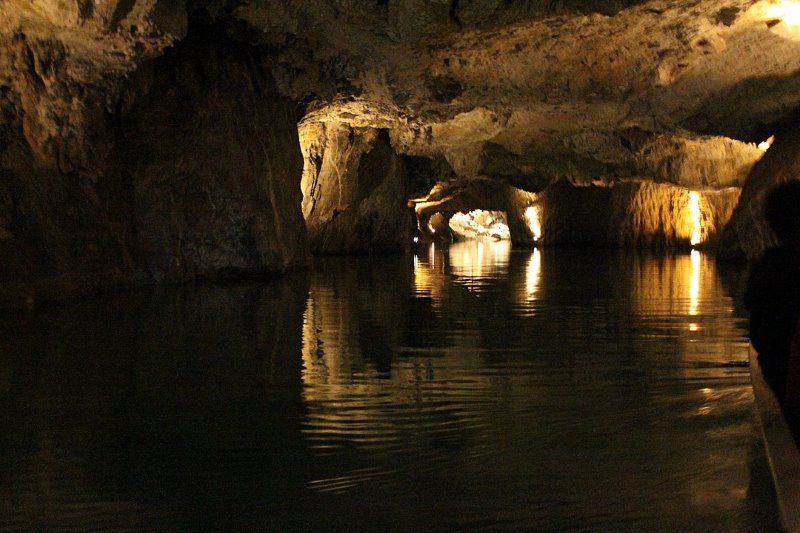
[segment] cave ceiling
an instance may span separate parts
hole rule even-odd
[[[143,64],[195,31],[202,38],[201,20],[223,26],[230,37],[250,45],[269,68],[282,94],[297,100],[301,126],[334,121],[362,127],[387,129],[396,152],[415,156],[444,156],[459,176],[497,176],[534,191],[561,176],[579,182],[643,175],[670,180],[664,165],[677,168],[687,152],[703,153],[744,168],[758,156],[754,143],[765,140],[800,105],[800,21],[792,18],[792,2],[740,0],[618,1],[542,0],[260,0],[215,2],[163,0],[6,0],[0,7],[0,98],[19,106],[26,90],[18,80],[20,68],[34,71],[40,81],[38,107],[76,105],[71,83],[110,93]],[[686,163],[697,185],[742,185],[734,167],[730,179],[716,179],[704,165]]]

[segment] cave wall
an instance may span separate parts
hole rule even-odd
[[[396,154],[385,131],[368,128],[353,128],[343,123],[314,123],[308,127],[301,127],[301,139],[305,160],[302,183],[303,196],[302,207],[308,229],[311,251],[317,254],[329,254],[400,251],[408,246],[411,238],[413,219],[407,205],[407,174],[403,158]]]
[[[636,174],[642,176],[651,176],[654,180],[687,187],[720,189],[728,187],[742,187],[755,163],[763,157],[764,153],[753,143],[747,143],[724,137],[702,137],[686,135],[659,135],[646,141],[636,155],[635,160]]]
[[[649,181],[626,181],[607,186],[576,186],[565,180],[558,181],[539,193],[532,193],[504,184],[483,179],[455,184],[440,184],[426,200],[417,204],[417,212],[422,230],[439,212],[444,215],[439,227],[446,227],[447,219],[456,212],[479,208],[505,211],[513,243],[532,246],[538,239],[545,246],[560,245],[633,247],[684,247],[689,246],[694,227],[689,206],[690,189],[682,187]],[[717,245],[723,228],[730,218],[740,196],[740,189],[733,187],[725,189],[697,191],[700,215],[701,245],[710,248]],[[530,206],[536,209],[541,230],[539,239],[534,238],[526,213]]]
[[[201,40],[189,39],[157,60],[139,77],[150,89],[123,119],[124,126],[119,148],[120,160],[117,170],[131,186],[137,250],[146,271],[154,277],[213,276],[222,271],[236,271],[244,273],[279,272],[306,262],[306,234],[300,209],[301,195],[298,181],[303,168],[293,103],[275,95],[270,76],[247,48],[218,36]]]
[[[3,48],[4,60],[15,66],[0,87],[0,300],[10,304],[160,280],[182,280],[200,277],[281,272],[307,262],[307,238],[300,208],[302,159],[297,134],[294,103],[275,94],[273,83],[254,51],[226,40],[224,36],[209,29],[188,38],[163,57],[145,63],[130,76],[114,76],[78,83],[65,72],[74,67],[65,47],[16,35],[12,44]]]
[[[131,224],[126,222],[129,212],[124,187],[102,171],[114,143],[114,131],[107,109],[107,99],[117,91],[115,84],[106,79],[80,85],[68,82],[69,56],[63,44],[56,40],[36,40],[19,33],[3,46],[3,59],[11,68],[0,86],[0,108],[3,112],[0,127],[0,293],[0,301],[18,302],[32,300],[36,291],[67,293],[90,290],[94,286],[123,283],[137,276],[132,254]]]
[[[743,258],[751,260],[760,256],[767,247],[776,243],[775,237],[763,217],[763,201],[766,193],[773,187],[783,182],[800,178],[800,124],[796,119],[781,127],[780,131],[776,133],[774,142],[762,159],[753,167],[742,190],[741,199],[724,231],[720,251],[722,257],[738,259]]]
[[[542,239],[544,243],[579,245],[599,245],[629,247],[684,247],[689,246],[694,227],[689,207],[689,190],[682,187],[648,181],[631,181],[618,183],[611,187],[575,187],[563,180],[550,187],[541,195]],[[733,187],[717,191],[711,190],[697,191],[700,212],[701,244],[705,247],[714,247],[739,198],[740,190]]]

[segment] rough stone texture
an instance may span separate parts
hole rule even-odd
[[[260,1],[243,3],[193,2],[193,13],[222,21],[234,37],[271,49],[273,74],[284,95],[309,103],[307,120],[341,120],[357,127],[389,128],[397,152],[420,156],[445,156],[460,175],[517,176],[519,185],[534,191],[561,177],[584,183],[606,176],[617,178],[647,174],[636,166],[644,157],[649,168],[664,170],[676,156],[671,148],[660,162],[657,149],[641,153],[644,140],[706,143],[710,137],[723,135],[750,142],[760,142],[800,102],[796,73],[800,68],[800,44],[785,23],[778,23],[772,3],[752,0],[698,0],[689,4],[661,0],[604,2],[582,0],[445,1],[393,0],[369,3],[344,0]],[[186,6],[170,0],[144,0],[104,4],[103,8],[81,3],[11,0],[1,8],[8,16],[0,28],[6,41],[19,34],[47,46],[62,46],[70,67],[56,77],[64,83],[106,79],[110,73],[129,73],[141,62],[157,54],[186,31]],[[703,163],[688,163],[679,155],[682,185],[689,179],[709,180]],[[734,166],[723,173],[733,179],[751,153],[744,147]],[[674,181],[669,172],[660,172],[658,177]],[[702,151],[690,147],[692,160]],[[721,151],[739,150],[732,144]]]
[[[392,151],[386,131],[353,128],[341,123],[314,124],[301,128],[301,142],[306,163],[302,179],[303,199],[303,213],[307,223],[312,252],[322,254],[382,251],[400,251],[408,246],[411,240],[412,214],[405,204],[408,196],[404,160]]]
[[[208,42],[206,33],[199,43],[191,40],[165,58],[146,63],[130,79],[77,83],[61,70],[71,68],[69,55],[61,55],[60,48],[18,36],[4,56],[15,64],[13,83],[0,89],[0,177],[0,301],[14,303],[166,278],[179,279],[207,276],[277,272],[306,261],[308,251],[301,211],[299,183],[302,161],[297,135],[294,103],[275,95],[272,82],[244,46]]]
[[[296,30],[326,63],[326,73],[339,80],[332,84],[350,97],[328,98],[320,87],[312,109],[318,120],[339,119],[355,125],[390,128],[394,148],[404,154],[445,156],[459,175],[514,177],[518,186],[539,191],[555,180],[565,177],[576,183],[651,174],[642,170],[643,163],[667,181],[696,186],[715,183],[715,175],[706,171],[728,153],[735,159],[721,174],[721,187],[738,180],[759,155],[748,144],[717,142],[716,135],[732,136],[749,143],[762,141],[772,133],[773,126],[798,104],[795,75],[800,67],[798,42],[786,37],[763,1],[695,2],[689,5],[672,2],[622,2],[602,7],[592,2],[471,2],[447,3],[392,0],[381,6],[350,8],[350,2],[303,2],[295,3],[295,12],[307,15],[309,24]],[[690,153],[684,156],[675,153],[675,145],[686,145]],[[484,13],[482,23],[468,13]],[[332,31],[329,16],[335,17],[337,29]],[[673,166],[681,174],[673,177],[668,170]]]
[[[132,184],[137,253],[151,276],[180,278],[214,275],[222,271],[280,272],[305,262],[307,251],[306,234],[300,209],[301,195],[299,184],[302,163],[293,104],[275,95],[269,73],[262,72],[248,50],[219,36],[215,41],[191,39],[156,61],[148,71],[141,74],[150,90],[123,120],[125,126],[120,148],[123,180]]]
[[[682,187],[645,181],[622,182],[610,187],[574,187],[562,181],[547,189],[542,195],[542,242],[560,244],[606,245],[628,247],[689,247],[694,227],[689,208],[689,190]],[[714,245],[739,198],[740,188],[730,188],[719,191],[698,191],[700,209],[701,247],[709,247]]]
[[[719,253],[725,257],[754,259],[762,254],[765,248],[777,241],[763,217],[763,200],[766,192],[776,185],[791,180],[800,179],[800,130],[796,121],[791,121],[776,134],[774,142],[765,155],[753,168],[741,194],[741,199],[725,229]]]
[[[598,0],[382,0],[374,3],[351,0],[201,0],[189,3],[167,0],[86,1],[82,0],[5,0],[0,6],[0,242],[7,254],[0,261],[0,273],[13,282],[64,278],[117,280],[204,275],[228,268],[278,270],[299,261],[303,244],[297,207],[277,207],[301,202],[296,193],[297,168],[287,127],[293,102],[306,129],[339,123],[353,131],[387,130],[370,152],[337,155],[319,150],[334,168],[355,156],[359,168],[375,167],[380,177],[399,175],[402,160],[429,158],[460,180],[483,176],[534,194],[562,180],[579,185],[608,185],[647,176],[661,182],[696,188],[737,186],[760,155],[751,144],[767,139],[800,105],[800,31],[783,20],[780,3],[764,0],[620,0],[605,2]],[[310,220],[316,250],[343,251],[393,247],[406,237],[395,227],[405,203],[388,208],[389,197],[399,197],[400,179],[374,183],[348,166],[363,186],[342,188],[348,209],[335,198],[318,197]],[[153,72],[154,84],[143,79],[164,51],[184,38],[206,52],[209,65],[195,57],[183,81]],[[196,117],[176,91],[159,85],[173,80],[199,104]],[[768,237],[756,231],[743,246],[756,251]],[[225,38],[197,30],[198,20],[224,30]],[[755,179],[743,198],[755,197],[763,180]],[[156,124],[158,113],[187,124]],[[235,56],[230,65],[216,56],[215,48]],[[216,121],[210,113],[239,117]],[[408,189],[410,195],[427,180],[421,179]],[[135,159],[137,149],[154,161]],[[663,229],[665,242],[672,242],[671,230]],[[164,101],[146,100],[150,91]],[[253,108],[253,97],[266,102]]]
[[[476,205],[481,209],[506,211],[512,241],[519,244],[533,244],[534,240],[525,214],[528,207],[533,206],[538,210],[542,233],[540,243],[547,246],[568,245],[636,247],[689,247],[694,227],[689,208],[689,190],[678,186],[642,181],[621,182],[611,186],[575,186],[563,179],[540,193],[530,193],[489,180],[473,180],[455,185],[440,184],[427,200],[416,205],[422,231],[440,212],[445,220],[437,225],[446,227],[446,220],[455,213]],[[701,234],[701,246],[708,247],[715,245],[739,198],[740,188],[730,188],[718,191],[699,191]]]
[[[637,168],[638,174],[644,176],[652,176],[655,180],[690,187],[709,187],[717,189],[729,187],[742,187],[752,167],[765,153],[754,144],[749,144],[723,137],[702,138],[665,135],[656,137],[647,142],[638,153]]]

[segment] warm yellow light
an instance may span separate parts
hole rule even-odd
[[[532,235],[534,241],[538,241],[541,237],[542,233],[540,215],[538,207],[534,206],[529,206],[525,212],[525,217]]]
[[[689,292],[689,315],[692,316],[697,315],[699,306],[700,276],[700,267],[701,259],[700,252],[692,249],[690,258],[691,260],[691,272]],[[695,331],[697,328],[695,324],[690,325],[690,330]],[[695,326],[694,330],[691,326]]]
[[[693,230],[690,241],[692,246],[697,245],[701,240],[701,215],[699,194],[692,190],[689,194],[689,208]]]
[[[796,1],[783,0],[772,5],[767,8],[767,17],[775,19],[779,19],[787,25],[790,26],[800,26],[800,2]]]
[[[771,146],[771,145],[774,141],[774,136],[770,136],[768,139],[758,144],[758,148],[765,152],[767,152]]]
[[[529,300],[534,300],[540,283],[541,275],[541,253],[538,248],[535,248],[529,259],[526,270],[526,289]]]

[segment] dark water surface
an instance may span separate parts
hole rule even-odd
[[[258,286],[182,288],[82,301],[0,316],[0,530],[256,530],[260,531],[517,529],[611,531],[774,531],[775,508],[749,382],[745,323],[729,290],[739,283],[735,272],[723,277],[713,259],[698,253],[664,257],[628,253],[554,250],[510,252],[508,245],[475,242],[425,250],[413,258],[343,258],[322,260],[313,272]]]

